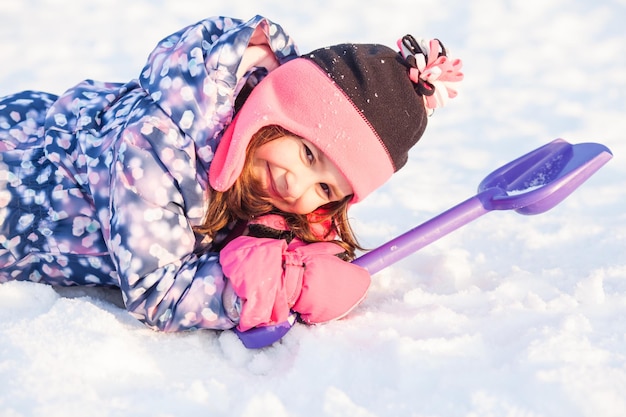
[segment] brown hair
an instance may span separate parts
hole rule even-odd
[[[283,216],[294,235],[305,242],[311,243],[326,240],[334,231],[340,239],[334,241],[341,245],[348,253],[349,258],[354,258],[356,249],[361,249],[349,223],[347,211],[351,195],[339,201],[326,204],[316,211],[314,220],[311,216],[282,212],[276,209],[270,202],[259,182],[253,177],[251,163],[252,157],[257,149],[264,144],[287,135],[296,136],[278,125],[271,125],[262,128],[253,136],[248,146],[244,166],[242,172],[234,185],[224,192],[210,191],[208,207],[203,224],[194,228],[197,232],[205,234],[211,238],[215,237],[217,233],[231,222],[237,220],[247,221],[255,217],[271,213],[276,213]],[[314,233],[310,222],[329,223],[326,236],[320,236]]]

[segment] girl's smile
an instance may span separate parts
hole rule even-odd
[[[264,188],[270,197],[270,201],[277,209],[287,212],[298,214],[307,214],[328,203],[341,200],[352,193],[352,188],[344,176],[335,165],[314,145],[305,139],[295,136],[287,135],[261,145],[256,151],[253,158],[253,171],[254,175]]]

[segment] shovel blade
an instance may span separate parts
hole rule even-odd
[[[482,192],[488,189],[496,188],[505,191],[485,203],[488,210],[508,210],[512,209],[521,214],[529,215],[540,214],[552,208],[561,202],[607,162],[612,158],[612,154],[606,146],[596,143],[582,143],[573,145],[562,139],[557,139],[505,165],[489,174],[479,185],[478,190]]]

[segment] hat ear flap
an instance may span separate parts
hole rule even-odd
[[[215,153],[209,169],[209,181],[212,188],[217,191],[221,192],[225,191],[231,187],[242,172],[245,161],[247,147],[251,139],[250,135],[243,136],[239,135],[234,139],[234,131],[239,117],[236,115],[230,125],[226,128]]]

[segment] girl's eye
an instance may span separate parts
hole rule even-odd
[[[325,183],[320,183],[320,186],[323,191],[327,196],[330,200],[331,194],[331,190],[329,186]]]
[[[306,156],[310,163],[314,161],[314,156],[310,148],[306,145],[304,145],[305,152]]]
[[[311,150],[307,145],[303,143],[305,153],[306,157],[310,164],[311,164],[316,161],[315,160],[315,156]],[[329,185],[325,183],[320,183],[319,185],[322,191],[327,197],[330,201],[332,193],[331,189]]]

